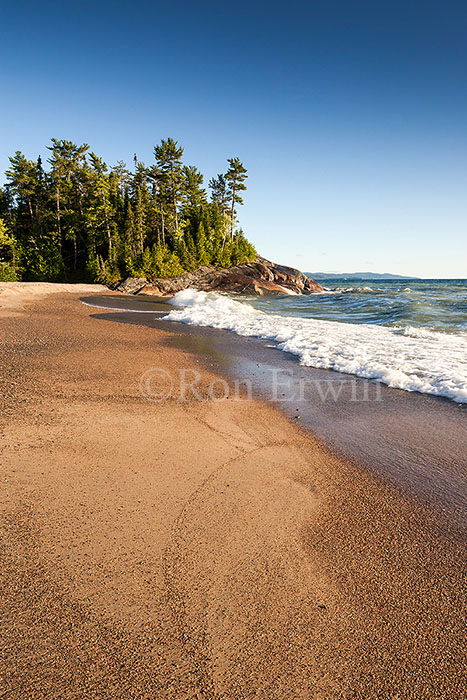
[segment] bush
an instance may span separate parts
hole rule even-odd
[[[131,259],[127,264],[127,270],[130,275],[134,277],[163,278],[174,277],[178,277],[185,271],[176,253],[171,251],[167,246],[160,244],[152,246],[152,249],[145,248],[142,257],[138,260]]]
[[[55,236],[38,238],[34,247],[24,244],[19,249],[21,269],[23,270],[22,277],[24,281],[40,281],[59,282],[64,280],[64,272],[59,247]]]
[[[100,281],[100,270],[99,261],[97,255],[91,253],[87,261],[86,266],[86,281],[91,283],[95,283]]]
[[[18,277],[16,272],[14,268],[10,263],[4,262],[0,262],[0,282],[11,282],[18,281]]]

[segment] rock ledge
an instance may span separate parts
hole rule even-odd
[[[213,266],[203,266],[192,272],[187,272],[177,278],[128,278],[119,280],[109,285],[110,290],[134,294],[142,293],[147,295],[168,296],[187,288],[192,288],[203,291],[222,291],[250,295],[281,295],[288,294],[307,295],[323,291],[323,287],[296,269],[276,264],[258,256],[254,262],[240,264],[227,268],[217,268]]]

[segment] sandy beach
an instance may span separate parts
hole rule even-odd
[[[120,323],[93,317],[97,311],[78,302],[81,295],[106,292],[97,286],[2,284],[0,290],[1,352],[1,453],[0,698],[9,700],[150,698],[223,700],[264,699],[458,700],[466,691],[462,670],[464,546],[430,507],[397,490],[370,471],[337,456],[320,441],[264,400],[209,400],[210,386],[221,377],[207,369],[201,357],[169,345],[173,330]],[[174,378],[182,368],[199,371],[201,402],[189,393],[183,401],[175,394],[162,401],[151,401],[141,393],[140,380],[153,367]]]

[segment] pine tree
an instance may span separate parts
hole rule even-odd
[[[130,178],[130,174],[126,167],[125,161],[119,160],[116,165],[112,167],[112,172],[116,173],[119,190],[119,194],[123,197],[126,188],[129,184]]]
[[[179,203],[183,189],[184,178],[182,162],[183,148],[178,146],[178,142],[169,137],[166,141],[162,140],[160,145],[154,148],[154,153],[157,165],[165,176],[165,180],[164,193],[171,206],[174,224],[173,235],[178,236],[178,209]]]
[[[154,165],[148,169],[148,177],[149,181],[152,185],[152,211],[154,219],[154,227],[157,232],[157,244],[161,243],[165,245],[165,206],[166,198],[164,185],[166,181],[166,174],[156,165]]]
[[[227,185],[225,177],[223,174],[219,174],[216,178],[212,178],[209,182],[209,186],[212,192],[212,201],[216,203],[219,207],[223,216],[226,213],[228,205],[228,198]]]
[[[6,225],[0,217],[0,281],[17,281],[15,247],[15,239],[7,233]]]
[[[213,194],[208,202],[201,172],[195,166],[185,166],[182,162],[183,148],[170,137],[154,149],[156,163],[148,168],[134,155],[134,172],[129,172],[122,160],[111,168],[85,144],[80,146],[66,140],[51,139],[49,170],[44,170],[41,159],[29,160],[18,150],[10,160],[6,186],[0,192],[0,217],[2,221],[0,239],[0,273],[10,278],[21,275],[24,280],[45,280],[82,279],[105,282],[123,275],[174,276],[203,264],[227,265],[253,258],[256,253],[240,231],[235,233],[235,207],[242,202],[240,194],[245,187],[246,170],[237,158],[229,160],[229,171],[208,182]]]
[[[84,166],[86,152],[90,147],[86,144],[78,146],[71,141],[52,139],[52,146],[46,147],[53,153],[48,162],[52,165],[50,175],[52,181],[55,195],[57,235],[62,268],[65,278],[69,267],[69,258],[66,244],[71,241],[73,248],[73,269],[76,269],[77,255],[77,211],[74,205],[78,189],[79,172]]]
[[[20,152],[16,152],[15,156],[10,159],[10,168],[6,174],[8,182],[5,188],[5,202],[7,206],[7,214],[8,226],[15,239],[15,252],[17,259],[17,269],[20,260],[24,279],[56,279],[61,269],[61,263],[57,272],[58,253],[56,235],[50,235],[43,225],[46,218],[51,215],[47,213],[47,195],[44,175],[40,159],[36,162],[27,160]]]
[[[102,159],[92,152],[89,154],[90,170],[88,176],[88,198],[86,210],[86,226],[88,230],[89,236],[94,238],[93,247],[100,245],[105,241],[107,245],[106,257],[111,266],[114,261],[114,246],[112,232],[113,227],[112,222],[113,212],[110,201],[110,186],[111,182],[107,166]]]
[[[230,202],[230,216],[231,220],[230,235],[231,240],[233,240],[234,227],[235,223],[235,208],[236,204],[243,204],[243,200],[239,194],[239,192],[247,190],[244,182],[247,177],[247,171],[244,167],[239,158],[232,158],[227,160],[230,166],[225,176],[225,180],[227,185],[227,196]]]
[[[27,160],[21,152],[17,151],[14,156],[9,158],[10,162],[10,167],[6,174],[8,181],[7,186],[7,190],[15,201],[18,213],[27,208],[27,212],[29,216],[29,223],[31,226],[34,222],[34,208],[37,178],[36,162]]]
[[[196,240],[196,256],[198,265],[201,266],[209,264],[211,257],[210,253],[208,249],[208,242],[205,233],[204,225],[202,221],[198,225]]]
[[[183,170],[184,176],[184,189],[182,194],[188,208],[188,213],[191,210],[195,210],[202,206],[206,201],[206,190],[202,187],[203,183],[203,174],[194,166],[185,166]]]

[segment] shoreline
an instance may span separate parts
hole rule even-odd
[[[222,357],[208,370],[199,355],[180,350],[177,329],[148,327],[102,320],[79,302],[77,294],[47,296],[4,320],[8,333],[2,352],[8,391],[3,391],[4,492],[2,538],[5,549],[2,572],[2,661],[11,698],[121,697],[202,698],[302,698],[435,697],[457,698],[462,694],[460,602],[464,569],[462,551],[433,512],[383,484],[374,475],[341,459],[265,401],[146,401],[139,392],[139,378],[154,365],[174,374],[189,363],[201,373],[200,390],[206,392],[211,381],[221,378]],[[206,335],[193,333],[199,349],[206,346]]]
[[[228,330],[163,321],[157,318],[173,308],[164,300],[155,301],[151,297],[127,298],[109,297],[104,302],[97,296],[80,298],[81,302],[95,308],[90,314],[97,319],[170,331],[167,346],[202,358],[205,368],[233,381],[250,382],[252,397],[267,401],[306,430],[339,456],[371,472],[424,505],[435,508],[451,530],[458,530],[461,537],[466,535],[467,507],[467,465],[465,431],[465,407],[447,398],[395,389],[375,381],[331,370],[324,370],[300,365],[296,356],[276,349],[269,341],[260,338],[240,336]],[[104,312],[98,312],[101,303],[106,305]]]

